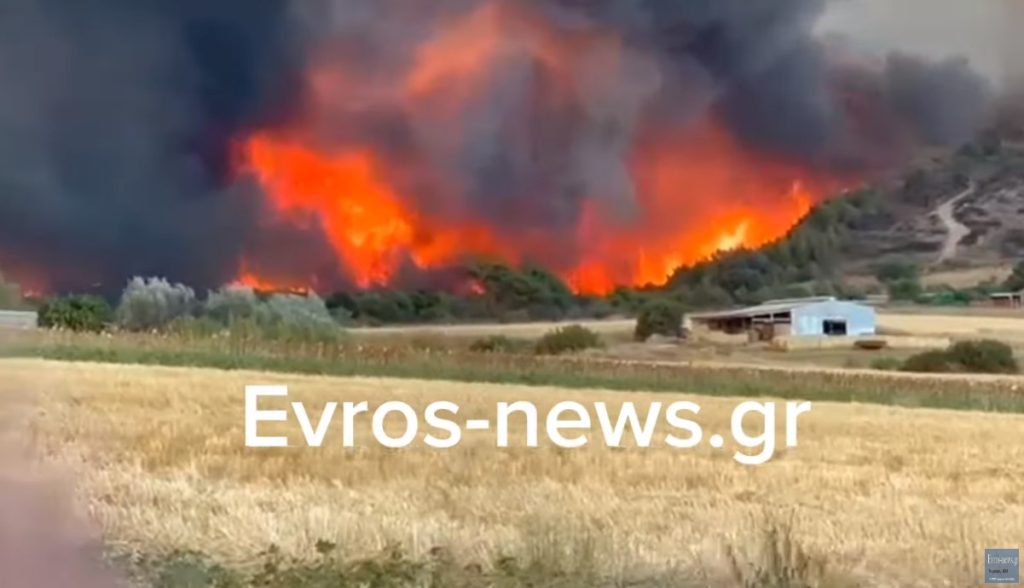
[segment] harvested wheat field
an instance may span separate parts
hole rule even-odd
[[[116,546],[146,551],[197,549],[240,565],[271,543],[294,555],[310,554],[317,539],[336,541],[347,555],[371,554],[397,542],[417,555],[442,545],[466,562],[489,562],[502,555],[556,558],[561,566],[592,565],[612,577],[701,569],[710,579],[737,565],[753,565],[762,546],[762,528],[786,524],[796,544],[832,573],[863,586],[971,586],[979,583],[983,548],[1020,545],[1024,534],[1024,416],[819,404],[801,418],[798,449],[778,448],[775,461],[756,468],[733,462],[731,445],[717,450],[704,443],[699,449],[615,449],[495,448],[494,432],[467,432],[459,448],[385,450],[357,431],[357,449],[343,449],[340,431],[329,430],[323,448],[244,449],[243,385],[285,383],[291,387],[290,400],[302,400],[315,418],[326,401],[369,401],[371,410],[385,400],[402,400],[418,408],[441,398],[461,404],[464,418],[491,418],[497,401],[531,400],[543,411],[562,400],[646,403],[682,399],[674,396],[383,379],[340,379],[201,370],[7,360],[0,362],[6,393],[32,392],[37,415],[32,428],[38,452],[74,475],[77,500]],[[696,397],[705,431],[729,432],[729,415],[738,400]],[[283,428],[294,442],[302,439],[294,418]]]
[[[1024,340],[1024,313],[1012,314],[1006,310],[999,316],[990,316],[971,314],[946,314],[880,313],[878,319],[879,327],[891,331],[920,336],[928,336],[985,337],[1004,338],[1014,340]]]

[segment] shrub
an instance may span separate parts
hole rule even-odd
[[[916,279],[907,279],[887,283],[890,298],[895,301],[905,301],[909,302],[916,301],[922,296],[924,290],[920,281]]]
[[[490,314],[501,317],[503,321],[520,320],[556,320],[564,317],[574,303],[573,295],[567,286],[556,276],[542,269],[535,267],[516,269],[500,264],[481,264],[470,268],[470,276],[482,289],[482,297],[486,299]]]
[[[210,292],[203,306],[203,314],[207,317],[224,325],[236,320],[249,319],[254,317],[260,304],[260,300],[253,289],[245,286],[228,285],[215,292]]]
[[[106,301],[99,297],[87,295],[80,295],[52,298],[46,301],[39,310],[38,318],[40,327],[69,330],[77,332],[97,332],[102,331],[110,319],[112,312]]]
[[[571,325],[559,328],[546,334],[536,343],[535,352],[541,355],[555,355],[580,351],[592,348],[598,348],[604,346],[598,334],[580,325]]]
[[[637,341],[645,341],[654,334],[672,337],[678,337],[682,335],[682,308],[668,300],[653,300],[644,305],[638,317],[635,329],[634,336]]]
[[[890,259],[884,261],[876,268],[875,273],[877,279],[883,283],[891,283],[901,281],[916,281],[920,275],[920,270],[918,266],[911,262],[901,259]]]
[[[303,295],[294,294],[275,294],[256,306],[255,311],[251,320],[260,335],[266,338],[299,341],[333,341],[338,339],[342,333],[323,300],[314,294]],[[236,321],[231,325],[239,325],[241,321]]]
[[[1019,373],[1019,366],[1009,345],[995,340],[960,341],[943,351],[928,351],[911,357],[903,365],[902,371],[930,373],[951,373],[955,372],[970,373],[1010,374]]]
[[[957,290],[950,288],[945,288],[937,292],[933,293],[927,297],[927,303],[938,306],[969,306],[973,300],[973,296],[970,292]]]
[[[951,361],[963,371],[978,373],[1011,374],[1019,372],[1019,367],[1011,347],[1003,342],[992,340],[980,340],[958,342],[950,347],[947,353]]]
[[[335,341],[341,334],[341,330],[331,315],[322,299],[312,293],[307,295],[280,294],[274,295],[256,307],[253,320],[263,336],[276,339],[287,339],[305,341]]]
[[[419,290],[410,294],[410,299],[413,307],[414,317],[417,322],[439,322],[451,319],[451,303],[449,297],[442,293]]]
[[[1013,269],[1011,276],[1006,281],[1003,285],[1004,288],[1011,291],[1019,291],[1024,289],[1024,261],[1017,263]]]
[[[581,318],[588,317],[598,319],[604,319],[612,316],[616,313],[616,309],[608,299],[592,296],[579,296],[576,301],[576,308],[570,311],[570,315]]]
[[[203,339],[216,336],[227,331],[226,325],[207,316],[196,317],[189,315],[185,315],[174,320],[165,327],[166,332],[181,336]]]
[[[513,353],[521,350],[523,346],[521,341],[517,341],[503,335],[493,335],[488,337],[476,340],[470,345],[470,351],[478,353]]]
[[[210,293],[203,307],[203,321],[174,320],[175,329],[194,334],[216,331],[216,326],[227,327],[233,336],[300,341],[304,342],[313,341],[320,342],[336,340],[341,334],[341,329],[324,301],[315,294],[276,294],[266,298],[259,297],[251,288],[231,285]]]
[[[354,319],[372,324],[382,324],[405,323],[413,322],[415,318],[415,308],[411,297],[404,292],[396,290],[377,290],[360,293],[354,296],[356,311],[351,314]]]
[[[947,352],[943,350],[930,350],[912,356],[905,361],[900,371],[928,373],[948,373],[956,371],[955,367],[951,363]]]
[[[128,284],[122,295],[117,311],[117,322],[122,328],[133,331],[151,330],[164,328],[177,318],[190,314],[195,304],[195,295],[193,290],[181,284],[171,284],[164,278],[147,278],[135,277]]]
[[[883,357],[881,358],[877,358],[870,362],[870,367],[873,369],[883,371],[895,371],[901,369],[904,364],[900,359],[893,357]]]

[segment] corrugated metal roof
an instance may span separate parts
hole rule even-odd
[[[816,298],[791,299],[767,302],[756,306],[732,310],[700,313],[694,313],[687,316],[692,319],[714,319],[747,318],[756,316],[777,314],[790,312],[796,309],[811,305],[838,301],[833,297],[814,297]]]

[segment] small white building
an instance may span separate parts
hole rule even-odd
[[[785,336],[838,336],[870,336],[876,333],[876,313],[873,307],[858,302],[837,300],[833,297],[819,297],[770,301],[756,306],[732,310],[691,314],[686,316],[685,325],[690,331],[698,334],[702,331],[720,332],[729,335],[745,335],[749,341],[764,341]]]

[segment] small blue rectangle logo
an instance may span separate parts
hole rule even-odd
[[[985,549],[985,584],[1020,584],[1020,560],[1019,549]]]

